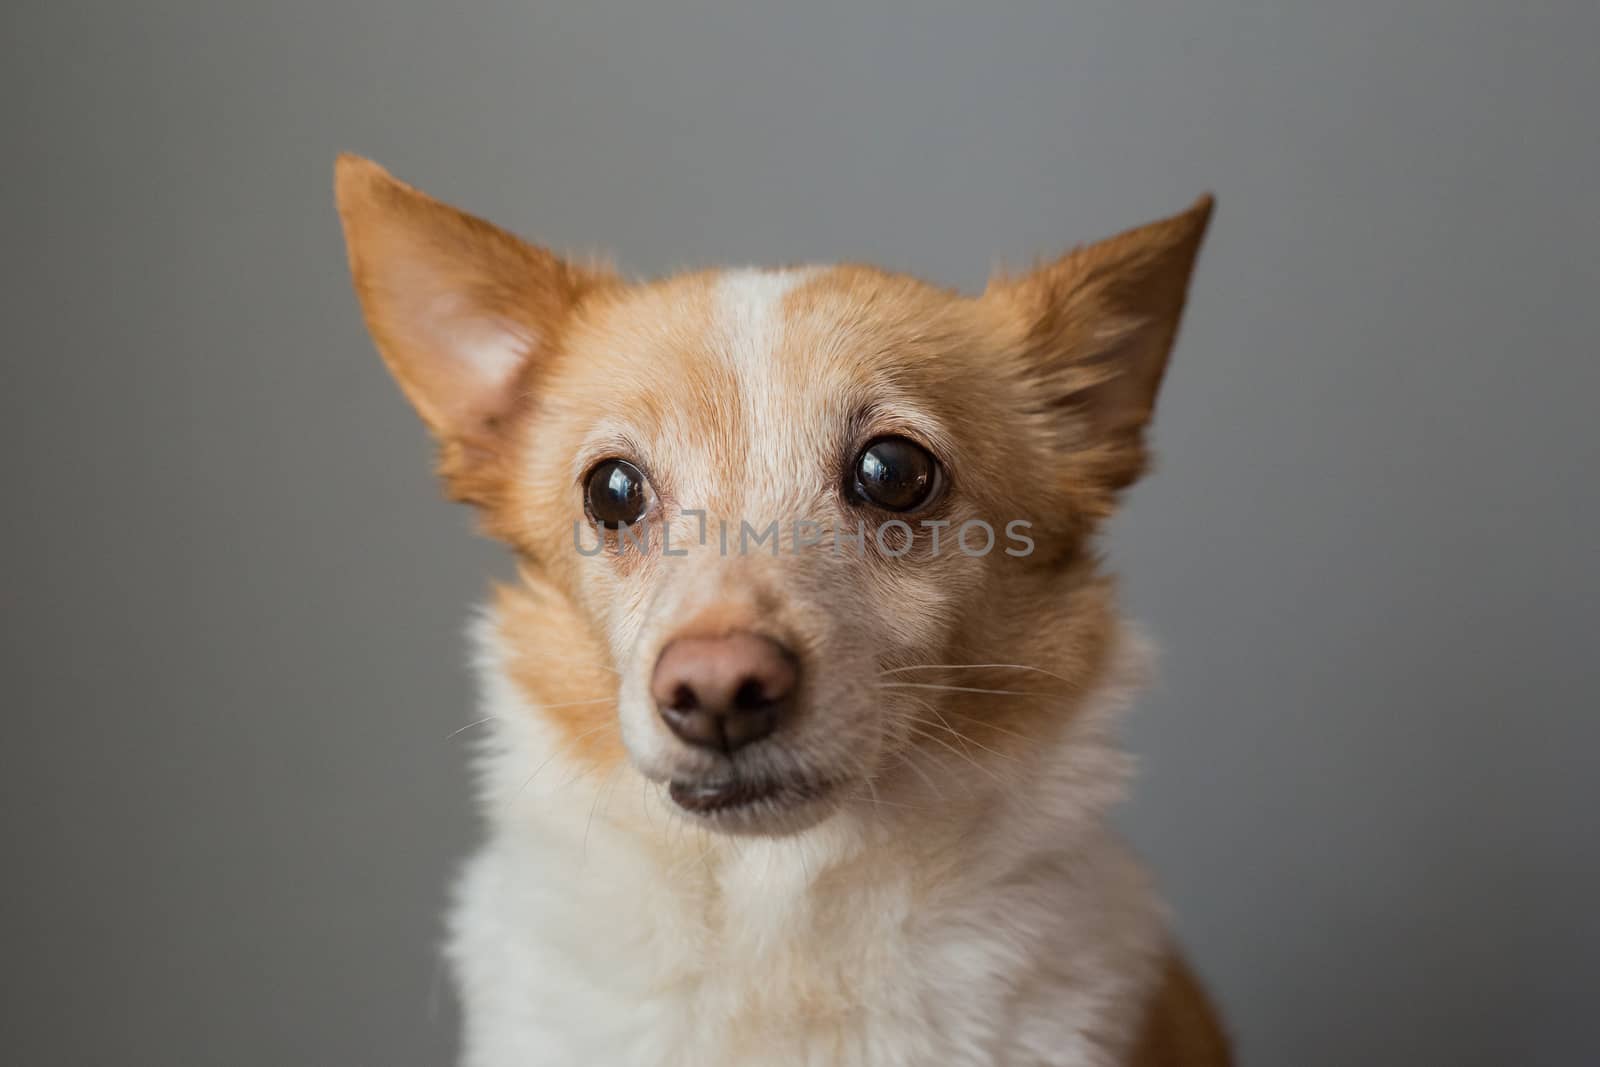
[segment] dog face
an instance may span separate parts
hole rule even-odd
[[[452,494],[481,508],[486,529],[518,553],[524,585],[501,593],[501,623],[517,684],[582,759],[601,764],[627,759],[693,817],[727,832],[778,833],[802,828],[902,778],[928,777],[917,756],[1003,757],[1053,729],[1100,668],[1111,622],[1107,593],[1087,548],[1094,530],[1145,465],[1144,435],[1211,202],[992,285],[977,299],[862,266],[698,273],[633,285],[603,268],[570,263],[426,197],[363,160],[341,159],[336,184],[356,286],[378,348],[441,446],[441,471]]]

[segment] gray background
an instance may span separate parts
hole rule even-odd
[[[1600,1063],[1600,796],[1597,787],[1597,459],[1600,7],[1587,2],[1073,2],[965,10],[917,3],[745,5],[495,4],[464,12],[429,3],[55,3],[6,6],[3,419],[4,567],[2,1059],[14,1064],[442,1064],[454,1043],[454,1008],[436,973],[437,918],[451,867],[475,836],[457,726],[472,717],[460,625],[501,555],[435,494],[424,437],[370,349],[349,291],[329,187],[334,152],[360,150],[431,191],[557,246],[609,248],[640,273],[715,262],[863,258],[976,287],[996,257],[1019,261],[1180,208],[1209,187],[1221,201],[1160,415],[1161,471],[1137,490],[1111,541],[1134,611],[1166,645],[1163,676],[1128,727],[1144,773],[1124,820],[1168,889],[1179,927],[1253,1065]]]

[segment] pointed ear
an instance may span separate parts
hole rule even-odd
[[[431,431],[448,447],[477,447],[492,437],[495,424],[513,405],[524,365],[550,351],[563,324],[582,295],[609,276],[575,266],[484,221],[454,209],[393,178],[376,163],[351,155],[342,155],[335,168],[336,200],[346,239],[350,267],[368,327],[388,367]]]
[[[1185,212],[1072,251],[1060,259],[1017,278],[994,280],[982,299],[1001,303],[1023,329],[1023,372],[1043,414],[1064,417],[1076,415],[1080,444],[1096,448],[1100,455],[1099,472],[1111,490],[1121,489],[1136,480],[1146,464],[1143,440],[1179,323],[1194,263],[1213,210],[1213,199],[1207,194]]]

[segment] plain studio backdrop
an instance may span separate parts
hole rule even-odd
[[[1142,774],[1120,818],[1161,879],[1182,938],[1217,995],[1250,1066],[1600,1064],[1600,648],[1597,643],[1600,337],[1600,5],[1571,3],[1187,0],[1180,2],[680,4],[83,3],[11,3],[4,14],[4,536],[3,903],[0,1059],[16,1064],[435,1065],[451,1058],[457,1015],[436,953],[449,878],[476,838],[460,727],[475,717],[461,627],[504,557],[436,494],[425,437],[367,340],[351,293],[329,186],[336,151],[367,153],[426,190],[558,248],[608,250],[639,275],[698,265],[865,259],[976,290],[997,260],[1017,264],[1179,209],[1210,188],[1220,204],[1157,418],[1158,471],[1134,491],[1107,544],[1133,614],[1164,646],[1160,676],[1127,724]]]

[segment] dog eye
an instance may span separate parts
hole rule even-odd
[[[897,436],[880,438],[868,444],[856,458],[852,474],[853,492],[857,499],[890,511],[901,512],[913,511],[928,502],[940,486],[942,478],[939,464],[928,451],[909,439]]]
[[[591,519],[610,529],[638,522],[648,510],[652,493],[647,480],[637,467],[625,460],[611,459],[598,464],[589,474],[585,486],[586,509]]]

